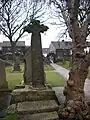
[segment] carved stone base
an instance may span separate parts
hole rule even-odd
[[[18,114],[18,119],[21,120],[37,120],[35,119],[40,120],[59,120],[58,113],[59,112],[57,112],[59,108],[58,101],[56,97],[55,92],[51,89],[45,88],[41,89],[37,88],[38,89],[32,88],[28,88],[28,86],[27,86],[23,89],[15,89],[12,94],[12,98],[11,103],[13,104],[9,107],[13,108],[12,111],[15,111],[16,110]]]

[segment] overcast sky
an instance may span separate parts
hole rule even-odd
[[[47,32],[41,34],[42,42],[42,47],[46,48],[49,47],[51,41],[57,41],[58,40],[58,36],[57,38],[58,34],[59,29],[58,31],[55,26],[50,25],[46,25],[50,28],[47,30]],[[27,36],[19,40],[21,41],[22,40],[23,41],[24,40],[26,45],[30,45],[31,39],[31,34],[27,34]],[[0,42],[4,41],[8,41],[8,38],[2,35],[0,35]]]
[[[44,48],[48,48],[51,42],[51,41],[55,41],[59,40],[58,35],[59,32],[63,30],[63,28],[61,28],[57,29],[58,26],[52,25],[49,23],[56,22],[58,23],[58,19],[55,19],[55,20],[50,17],[51,14],[48,13],[50,13],[47,7],[46,9],[45,7],[46,11],[43,17],[42,15],[41,17],[42,20],[47,20],[42,24],[44,24],[50,28],[47,30],[47,32],[41,34],[42,42],[42,47]],[[24,40],[26,45],[30,45],[31,38],[31,34],[27,34],[27,36],[21,39],[18,40],[21,41],[22,40],[23,42]],[[8,41],[8,38],[2,35],[0,35],[0,42],[4,41]],[[65,38],[61,38],[60,40],[64,39]],[[46,19],[49,18],[48,20]]]
[[[59,39],[58,36],[59,32],[62,31],[62,28],[57,28],[57,26],[49,24],[47,21],[45,24],[46,25],[50,28],[46,31],[46,32],[41,34],[42,42],[42,47],[44,48],[48,48],[52,40],[53,41],[58,41]],[[26,34],[28,35],[23,38],[19,40],[22,41],[20,40],[25,41],[26,46],[27,45],[30,45],[31,39],[31,34],[27,34],[29,33]],[[0,35],[0,42],[4,41],[8,41],[8,38],[2,35]],[[69,39],[61,38],[60,40],[64,40],[63,39],[67,40]]]
[[[58,19],[55,19],[49,18],[50,19],[43,23],[49,27],[49,28],[46,32],[41,34],[42,42],[42,47],[44,48],[48,48],[51,42],[52,41],[56,41],[60,40],[60,41],[64,40],[67,41],[71,39],[69,37],[65,38],[65,37],[60,38],[59,39],[58,34],[60,35],[61,31],[62,33],[65,28],[66,27],[63,27],[58,28],[58,26],[57,26],[49,24],[53,22],[59,23]],[[27,36],[19,40],[22,41],[20,40],[25,41],[26,46],[27,45],[30,45],[31,39],[31,34],[28,34],[27,32]],[[8,41],[8,38],[4,37],[6,36],[0,35],[0,42],[4,41]],[[48,15],[50,14],[47,14],[47,16],[46,14],[44,18],[48,18]]]

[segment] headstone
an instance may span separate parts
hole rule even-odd
[[[5,65],[5,62],[4,64],[3,60],[0,59],[0,90],[3,89],[7,89],[8,88],[8,84],[6,80]]]
[[[20,66],[20,57],[18,52],[15,59],[14,70],[15,71],[21,71]]]
[[[8,106],[10,103],[11,95],[10,94],[10,90],[8,88],[8,84],[6,80],[6,74],[5,69],[5,65],[3,61],[3,60],[0,59],[0,118],[5,116],[6,114],[6,110]]]
[[[31,47],[29,48],[28,49],[25,54],[24,59],[24,84],[27,85],[25,84],[32,85],[32,73],[31,60]]]
[[[42,32],[47,31],[48,27],[43,25],[44,24],[40,25],[40,21],[36,20],[34,20],[24,28],[25,31],[29,33],[32,33],[31,40],[31,56],[32,70],[32,83],[33,87],[43,87],[45,86],[44,82],[45,84],[44,71],[43,59],[42,55],[43,56],[42,52],[41,37],[41,33],[44,33]]]

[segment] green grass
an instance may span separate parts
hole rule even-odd
[[[13,69],[13,66],[9,66],[11,67],[6,67],[6,71],[7,73],[11,73]],[[20,66],[22,72],[24,69],[24,65],[22,64]]]
[[[45,72],[46,71],[56,70],[50,65],[45,65],[44,68]]]
[[[71,66],[71,65],[70,61],[65,61],[63,62],[59,61],[61,62],[57,62],[57,64],[69,70],[70,70]],[[88,69],[88,74],[87,78],[89,78],[90,80],[90,66]]]
[[[18,120],[17,114],[15,112],[14,114],[8,115],[4,118],[1,118],[0,120]]]
[[[70,61],[59,61],[61,62],[57,62],[57,64],[67,69],[70,69],[71,68],[71,64]]]
[[[64,86],[65,85],[65,81],[63,77],[61,77],[58,73],[54,72],[47,72],[46,70],[45,74],[46,72],[46,83],[50,84],[54,87],[59,86]]]
[[[23,79],[23,73],[19,73],[18,72],[14,73],[7,73],[6,75],[8,82],[9,88],[13,89],[15,85],[16,86],[17,84],[21,84],[20,83]]]
[[[65,81],[62,76],[61,77],[58,73],[54,72],[54,70],[51,66],[47,66],[45,67],[46,79],[46,83],[51,84],[53,86],[64,86],[65,82]],[[7,67],[6,70],[6,75],[8,82],[9,88],[13,89],[16,85],[20,84],[23,79],[23,72],[10,72],[12,71],[12,67]],[[23,70],[23,65],[22,68]]]

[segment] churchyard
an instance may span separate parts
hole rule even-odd
[[[0,59],[0,74],[1,79],[0,84],[0,119],[7,120],[35,120],[62,120],[66,120],[65,116],[66,116],[67,113],[69,116],[68,118],[72,117],[72,120],[77,117],[78,118],[79,118],[79,113],[76,117],[76,115],[79,109],[81,117],[86,119],[89,120],[88,118],[90,117],[87,112],[88,107],[86,103],[80,101],[82,96],[83,96],[83,89],[78,86],[78,90],[81,97],[78,96],[77,91],[74,85],[74,81],[70,80],[65,82],[64,78],[59,74],[56,72],[54,68],[50,64],[44,65],[43,55],[42,54],[41,33],[42,33],[48,30],[49,28],[43,24],[41,24],[39,20],[32,20],[28,25],[24,27],[24,32],[32,33],[31,38],[31,47],[25,52],[24,59],[24,65],[23,63],[20,67],[20,61],[21,60],[17,59],[15,65],[15,70],[14,68],[13,70],[11,66],[5,68],[5,63],[4,61]],[[60,89],[65,86],[65,88],[63,92],[63,96],[61,92],[58,97],[53,87],[59,87]],[[65,63],[63,60],[63,63],[57,63],[61,66],[62,65],[68,69],[71,67],[74,69],[70,63],[70,62],[66,61]],[[66,104],[62,104],[65,102],[65,99],[70,99],[68,98],[71,97],[71,98],[75,97],[73,101],[72,98],[70,102],[66,101],[67,107],[66,108]],[[75,77],[73,78],[72,74],[74,72],[69,73],[69,77],[76,79],[77,76],[73,76]],[[66,87],[69,91],[69,96],[67,96],[67,92]],[[84,70],[84,68],[83,69],[85,73],[84,73],[86,76],[87,71]],[[59,100],[61,99],[64,101],[63,102],[63,103]],[[79,83],[80,87],[83,84]],[[88,67],[87,66],[87,65],[83,66],[82,67]],[[78,76],[78,72],[82,72],[78,70],[77,74]],[[81,112],[81,110],[82,109],[85,112]],[[66,86],[66,82],[67,84],[69,86]],[[62,72],[65,73],[65,70]],[[76,82],[80,82],[82,81],[78,81]],[[66,98],[64,99],[62,99],[62,98]],[[59,96],[60,98],[58,99]]]
[[[73,86],[74,84],[72,80],[65,82],[65,78],[64,78],[59,74],[57,73],[50,63],[46,65],[44,65],[42,53],[41,34],[42,33],[48,30],[48,27],[42,24],[41,24],[39,20],[32,20],[28,25],[24,27],[24,32],[32,33],[31,38],[31,47],[25,52],[24,59],[24,64],[20,64],[19,58],[15,64],[15,70],[14,68],[13,70],[11,66],[5,68],[5,63],[4,61],[0,59],[0,76],[2,81],[0,81],[0,119],[3,120],[37,120],[61,120],[59,119],[66,120],[66,113],[70,116],[70,115],[73,110],[72,116],[70,117],[74,117],[71,119],[74,120],[75,117],[76,119],[76,115],[73,116],[73,114],[77,114],[78,109],[82,109],[85,112],[79,114],[86,119],[87,116],[89,118],[87,111],[88,106],[80,101],[76,99],[74,101],[70,101],[68,104],[66,100],[67,105],[70,105],[70,107],[65,108],[66,106],[65,104],[61,104],[61,99],[65,102],[64,96],[68,95],[67,94],[66,87],[66,82],[69,86],[73,91]],[[69,61],[64,62],[60,63],[56,63],[68,69],[72,66]],[[73,94],[75,94],[75,98],[81,99],[81,97],[79,98],[77,96],[77,91],[74,87],[74,91],[71,95],[72,91],[70,89],[69,91],[69,95],[66,99],[70,99],[68,97],[73,97]],[[58,97],[56,92],[54,88],[55,87],[62,89],[65,85],[65,88],[63,92],[63,96],[61,92]],[[83,91],[81,88],[80,88],[79,87],[79,91],[82,97]],[[71,74],[69,73],[72,77],[72,72]],[[86,75],[86,71],[84,71],[85,73]],[[77,119],[79,116],[78,114]],[[63,72],[64,73],[65,69]]]
[[[10,44],[7,42],[0,43],[0,89],[0,120],[90,120],[90,78],[90,60],[90,4],[90,0],[0,0],[0,35],[4,35],[3,40],[7,39]],[[42,42],[41,38],[45,36],[45,34],[48,38],[46,37],[44,42],[48,43],[51,39],[57,39],[57,42],[51,42],[49,52],[46,59],[45,58],[42,49]],[[22,45],[18,44],[17,48],[17,43],[22,39],[25,41],[29,39],[29,46],[26,47]],[[49,25],[56,25],[55,29],[52,27],[49,28]],[[12,61],[8,61],[10,56],[12,56]],[[70,60],[71,58],[72,63],[69,61],[63,61],[66,60]],[[5,64],[10,65],[10,67],[6,67]],[[55,36],[57,32],[58,37]],[[14,68],[12,70],[11,64]],[[23,37],[27,38],[24,40]],[[2,41],[0,37],[0,42]],[[55,62],[58,62],[56,65]],[[61,60],[60,62],[57,61]]]

